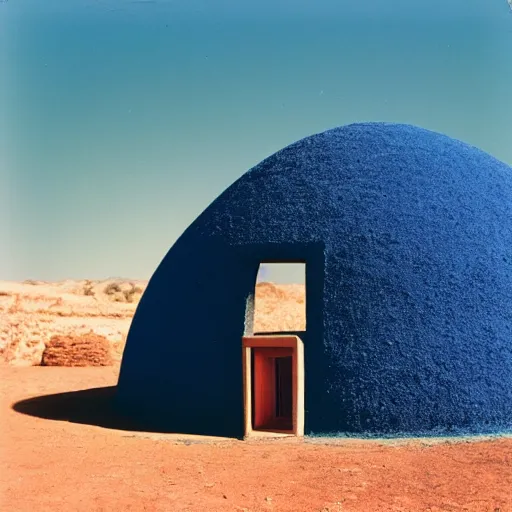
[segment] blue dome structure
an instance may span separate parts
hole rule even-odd
[[[169,251],[152,277],[134,316],[123,357],[117,393],[120,406],[130,415],[142,417],[164,431],[243,437],[249,403],[244,405],[243,336],[252,336],[252,299],[260,262],[306,262],[306,331],[294,334],[303,342],[304,430],[305,435],[403,436],[490,433],[512,429],[512,169],[484,152],[450,137],[413,126],[387,123],[360,123],[337,128],[302,139],[262,161],[223,192],[188,228]]]

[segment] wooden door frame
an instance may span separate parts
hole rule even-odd
[[[286,433],[301,437],[304,435],[304,349],[302,340],[297,335],[258,335],[256,336],[244,336],[242,339],[242,361],[243,371],[245,431],[245,437],[257,434],[261,431],[253,431],[252,404],[252,371],[251,367],[252,349],[257,348],[292,348],[292,420],[293,428],[289,431],[279,431],[279,433]]]

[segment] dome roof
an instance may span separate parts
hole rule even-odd
[[[257,267],[261,261],[306,261],[307,271],[307,331],[300,336],[304,339],[306,375],[306,432],[371,434],[481,431],[512,427],[512,251],[512,169],[480,150],[446,136],[408,125],[367,123],[345,126],[308,137],[277,152],[242,176],[204,211],[169,251],[151,280],[132,324],[120,379],[120,393],[131,400],[143,378],[153,374],[166,381],[166,393],[185,409],[184,385],[198,401],[204,391],[187,380],[185,366],[172,362],[202,347],[223,369],[222,375],[204,362],[200,369],[217,382],[208,392],[210,398],[217,394],[227,400],[225,413],[238,427],[238,401],[240,338],[250,327],[245,305],[254,288]],[[199,322],[210,334],[193,334],[189,328]],[[162,332],[173,332],[172,339],[162,342]],[[151,387],[151,376],[142,386]]]

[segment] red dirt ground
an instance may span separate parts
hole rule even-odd
[[[17,401],[42,395],[114,385],[117,377],[117,368],[53,368],[36,367],[20,368],[1,366],[0,370],[1,422],[0,452],[2,461],[0,476],[0,510],[12,512],[73,511],[146,511],[150,512],[281,511],[455,511],[512,511],[512,438],[450,443],[430,440],[388,443],[376,441],[303,442],[285,439],[244,442],[240,441],[120,431],[91,425],[46,419],[16,412],[10,407]]]

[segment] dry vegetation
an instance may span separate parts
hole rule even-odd
[[[46,350],[45,364],[57,364],[67,366],[96,365],[100,359],[104,364],[111,359],[112,364],[119,363],[133,315],[147,282],[113,279],[104,281],[66,281],[55,283],[30,280],[22,283],[12,282],[0,282],[0,359],[14,365],[41,365]],[[259,283],[256,288],[254,328],[256,332],[287,330],[303,330],[305,326],[304,285],[276,285],[272,283]],[[109,347],[109,355],[99,356],[106,342]]]
[[[53,336],[46,346],[42,356],[41,366],[65,366],[69,367],[84,366],[111,366],[113,363],[112,354],[112,350],[108,339],[103,336],[94,334],[92,330],[87,334],[79,336]]]

